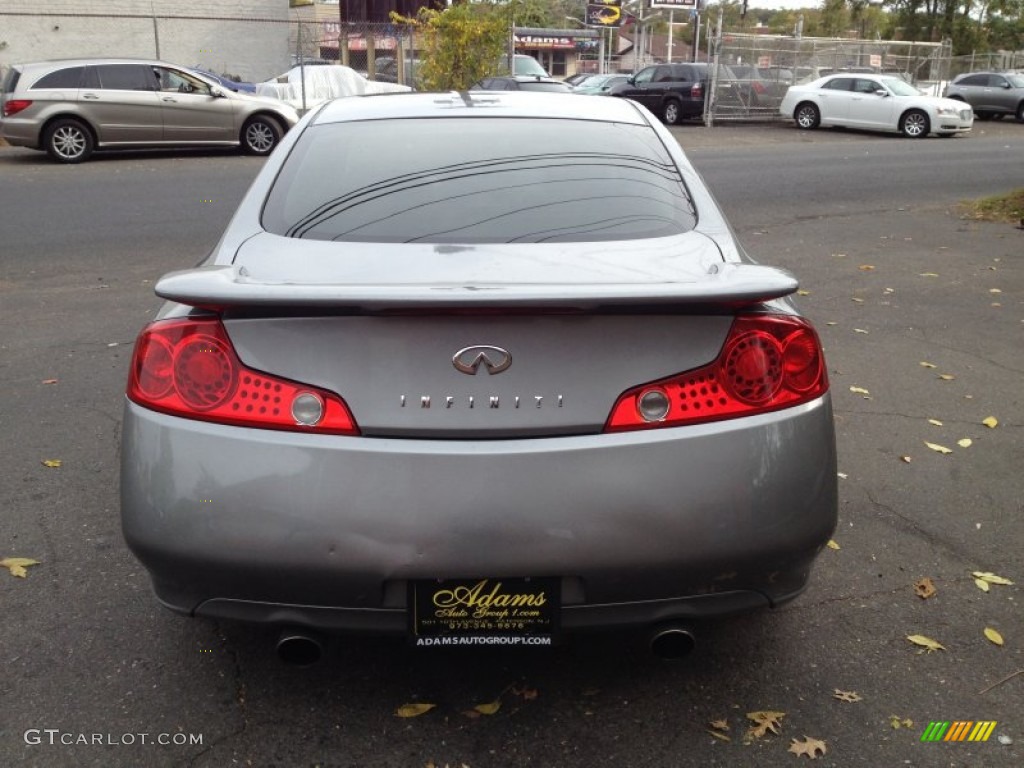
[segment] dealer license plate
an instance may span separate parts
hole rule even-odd
[[[432,647],[482,645],[551,645],[557,635],[560,604],[560,578],[478,578],[453,580],[411,581],[409,587],[410,636],[414,645]]]

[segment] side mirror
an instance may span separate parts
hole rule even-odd
[[[1011,89],[1012,87],[1010,83],[1005,81],[1004,81],[1001,87],[1005,89]]]
[[[875,94],[881,97],[886,97],[889,95],[887,90],[880,88],[875,91]]]
[[[224,98],[226,95],[222,89],[218,86],[211,86],[210,93],[212,97],[219,98]]]

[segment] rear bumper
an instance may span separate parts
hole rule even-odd
[[[126,404],[122,452],[122,515],[125,540],[150,573],[159,600],[181,613],[345,631],[400,632],[405,629],[406,586],[409,579],[559,576],[562,580],[562,627],[606,627],[725,615],[782,603],[802,591],[815,556],[834,531],[837,507],[835,442],[829,397],[786,411],[706,425],[629,433],[520,440],[449,441],[320,436],[225,427],[171,417]]]

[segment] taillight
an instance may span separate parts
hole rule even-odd
[[[703,87],[702,83],[698,82],[691,87],[691,98],[696,99],[703,98]]]
[[[802,318],[779,315],[747,315],[736,318],[716,360],[706,366],[628,390],[618,399],[606,424],[606,431],[618,431],[699,423],[746,416],[793,406],[818,398],[829,389],[821,345],[813,328]]]
[[[333,393],[248,368],[240,361],[220,320],[215,318],[156,321],[146,327],[137,340],[129,374],[127,396],[139,405],[177,416],[231,425],[332,434],[358,434],[358,429],[343,400]]]
[[[753,88],[755,92],[759,94],[763,94],[767,92],[766,86],[762,83],[758,81],[753,81]]]
[[[33,102],[30,100],[16,99],[12,99],[4,103],[3,108],[3,117],[9,117],[29,107]]]

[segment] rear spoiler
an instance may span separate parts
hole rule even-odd
[[[324,309],[345,307],[372,311],[394,309],[419,309],[485,306],[489,308],[568,307],[591,309],[603,306],[644,305],[722,305],[736,307],[764,302],[794,293],[799,286],[796,278],[784,270],[762,265],[723,263],[712,265],[708,272],[689,281],[630,283],[537,283],[456,285],[452,284],[315,284],[260,280],[250,277],[243,266],[208,266],[168,273],[156,283],[155,293],[162,298],[196,307],[217,310],[231,308],[298,308]]]

